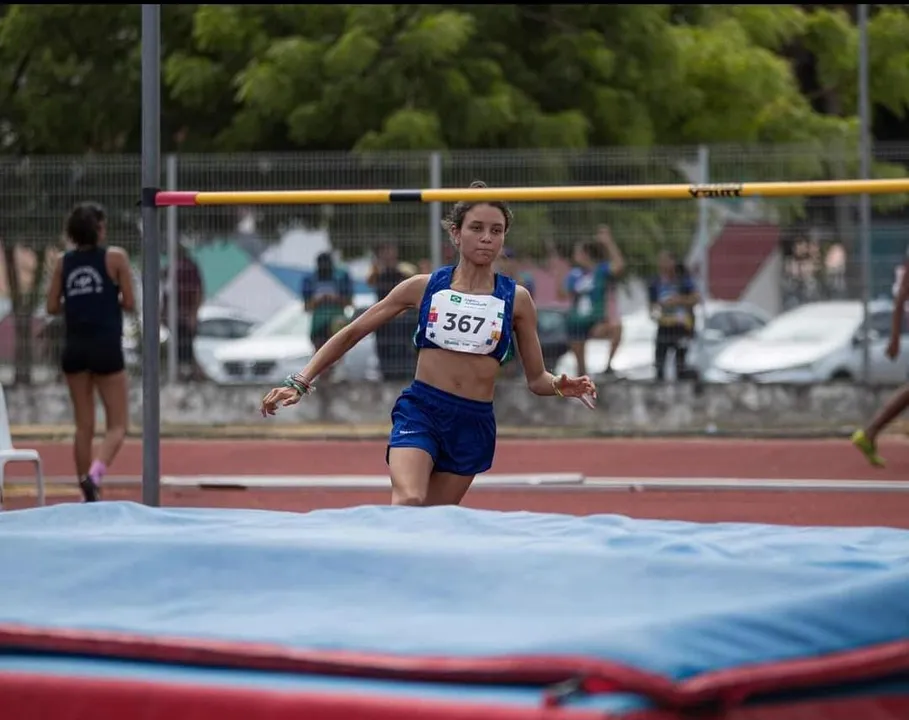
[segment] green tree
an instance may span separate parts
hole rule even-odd
[[[677,144],[704,142],[784,142],[817,140],[847,130],[848,126],[813,110],[780,50],[806,33],[809,15],[793,6],[745,7],[701,6],[694,23],[677,22],[672,5],[304,5],[288,6],[210,5],[198,7],[194,15],[193,48],[169,56],[165,74],[175,100],[187,107],[218,113],[227,120],[221,133],[200,137],[211,148],[230,150],[272,149],[353,150],[358,151],[460,148],[585,148],[590,146]],[[226,87],[232,88],[235,112],[222,113]]]

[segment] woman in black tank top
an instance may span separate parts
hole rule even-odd
[[[134,311],[135,303],[129,259],[123,248],[106,246],[106,213],[99,204],[83,202],[73,210],[66,223],[66,233],[73,246],[58,259],[54,269],[46,300],[48,314],[63,313],[65,326],[61,362],[73,405],[75,426],[74,453],[79,484],[86,502],[99,500],[101,480],[124,442],[128,421],[128,382],[124,368],[122,344],[122,313]],[[105,409],[106,433],[97,455],[92,459],[96,388]]]

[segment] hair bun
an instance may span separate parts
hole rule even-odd
[[[475,180],[470,184],[469,188],[472,189],[486,188],[487,187],[486,183],[480,180]]]

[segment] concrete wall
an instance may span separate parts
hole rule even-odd
[[[577,432],[588,434],[642,433],[655,434],[731,432],[740,433],[840,433],[859,424],[866,413],[882,402],[893,389],[865,389],[843,384],[808,387],[738,385],[704,387],[700,391],[691,385],[671,385],[614,383],[601,387],[599,407],[589,412],[578,401],[536,397],[528,392],[522,381],[502,381],[495,403],[499,428],[552,428],[553,433]],[[269,423],[286,427],[306,423],[352,425],[387,425],[390,411],[402,384],[325,384],[294,408],[279,413]],[[224,388],[209,384],[164,387],[161,392],[161,425],[198,426],[200,430],[220,426],[265,424],[257,412],[265,387]],[[28,388],[5,388],[12,426],[58,426],[71,424],[71,407],[66,390],[58,384]],[[141,384],[135,383],[131,389],[131,414],[134,431],[141,426]],[[99,430],[104,425],[99,410]]]

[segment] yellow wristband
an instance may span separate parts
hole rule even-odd
[[[561,397],[565,397],[561,391],[557,386],[557,380],[555,375],[552,375],[551,384],[554,391],[557,396]]]

